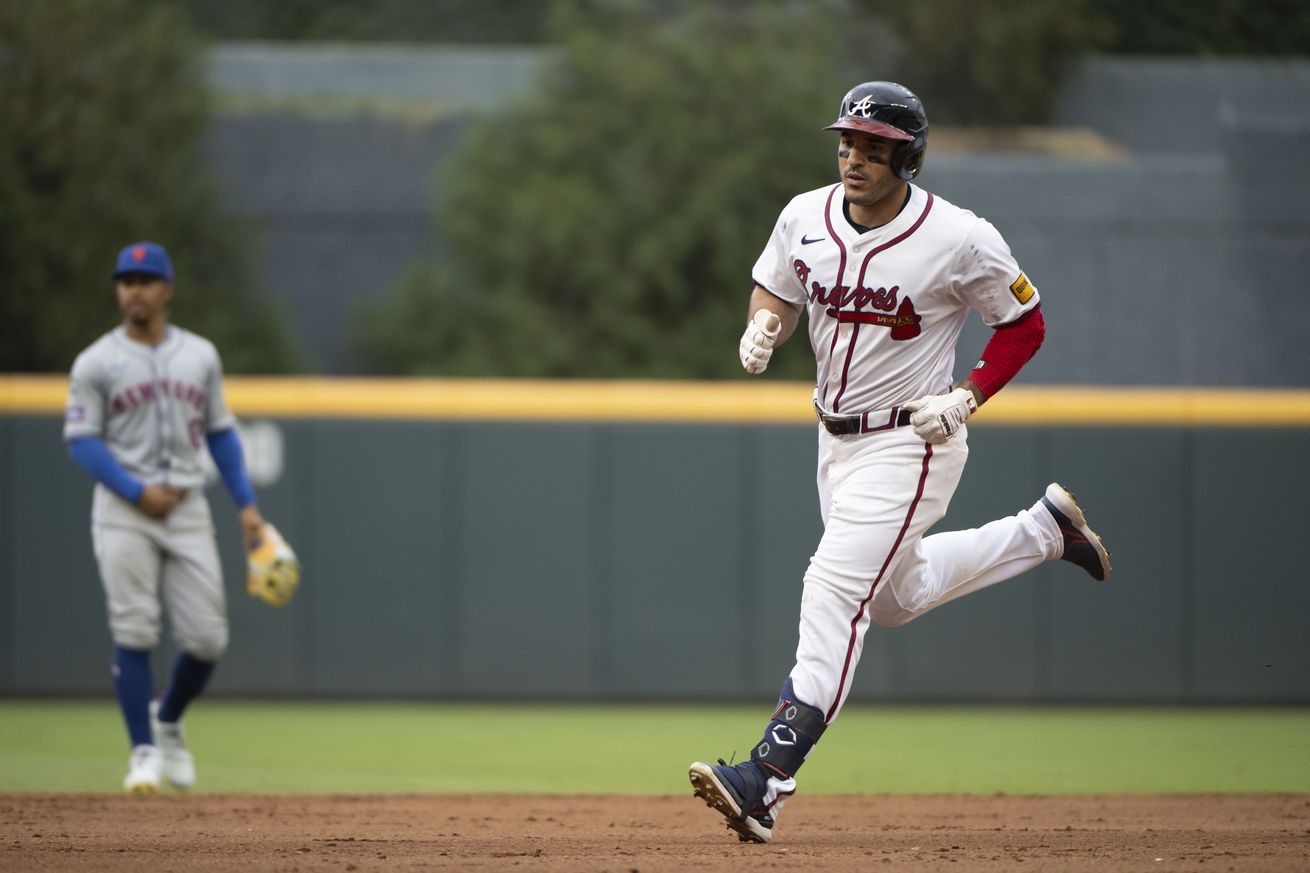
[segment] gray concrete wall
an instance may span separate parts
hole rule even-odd
[[[224,113],[211,132],[208,147],[219,170],[228,207],[253,225],[259,241],[257,281],[282,305],[310,372],[338,373],[352,370],[350,338],[364,311],[384,300],[406,273],[420,263],[441,261],[445,251],[431,220],[436,188],[436,171],[457,142],[464,122],[441,117],[411,121],[353,113],[328,118],[246,111]]]
[[[1304,196],[1291,188],[1261,202],[1221,157],[1135,157],[1122,163],[1079,166],[1035,157],[1001,156],[967,159],[937,157],[924,173],[924,185],[986,217],[1000,229],[1018,259],[1042,293],[1048,332],[1046,343],[1021,378],[1037,384],[1098,383],[1117,385],[1310,386],[1310,362],[1304,326],[1310,318],[1310,213],[1303,198],[1292,204],[1279,198]],[[987,333],[975,317],[961,347],[982,349]],[[1310,161],[1310,141],[1307,137],[1305,160]]]
[[[206,72],[218,108],[206,147],[230,211],[252,223],[259,236],[258,281],[284,306],[308,373],[346,373],[355,368],[349,340],[362,312],[384,300],[406,273],[422,263],[441,263],[446,257],[443,238],[434,224],[435,205],[441,197],[441,175],[471,117],[513,101],[540,76],[552,53],[539,47],[233,43],[213,47]]]
[[[234,510],[222,489],[211,489],[228,581],[234,644],[215,677],[214,692],[233,695],[454,697],[500,699],[761,699],[774,693],[793,660],[801,576],[820,534],[813,479],[814,431],[807,426],[410,422],[283,420],[286,466],[279,480],[260,489],[262,507],[296,545],[304,562],[305,582],[295,603],[280,612],[245,597]],[[1310,702],[1310,586],[1298,546],[1308,521],[1300,496],[1310,491],[1305,429],[978,427],[970,435],[971,461],[942,529],[972,527],[1029,506],[1055,477],[1077,491],[1114,554],[1116,575],[1102,586],[1062,561],[944,607],[902,629],[871,628],[852,694],[854,699],[888,701]],[[89,480],[65,455],[57,416],[0,416],[0,694],[107,693],[111,646],[89,538]],[[776,479],[764,494],[745,473],[767,463]],[[167,647],[156,658],[162,678]]]
[[[319,99],[416,103],[444,110],[484,111],[521,94],[525,86],[541,75],[553,52],[536,46],[486,45],[481,46],[402,44],[234,42],[215,45],[209,54],[206,72],[211,89],[220,94],[275,101]]]

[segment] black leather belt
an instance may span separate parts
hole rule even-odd
[[[854,415],[840,416],[824,413],[815,403],[815,410],[820,422],[829,433],[835,435],[849,435],[876,432],[909,425],[911,412],[898,406],[887,410],[872,411]]]

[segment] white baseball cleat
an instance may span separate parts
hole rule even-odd
[[[133,748],[129,764],[129,771],[123,782],[124,790],[134,793],[157,793],[161,785],[162,757],[158,748],[154,745],[142,744]]]
[[[194,785],[196,776],[193,756],[186,747],[181,722],[171,723],[161,722],[158,717],[160,706],[160,700],[153,700],[150,705],[150,715],[152,731],[160,752],[162,776],[177,789],[187,790]]]

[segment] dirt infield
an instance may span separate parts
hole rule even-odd
[[[700,801],[687,797],[511,796],[232,796],[0,795],[0,871],[347,871],[511,870],[518,871],[718,871],[722,870],[859,871],[933,867],[963,871],[1174,871],[1288,873],[1310,869],[1310,796],[1018,797],[934,796],[796,797],[784,812],[772,844],[742,845]]]

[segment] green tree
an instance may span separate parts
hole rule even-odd
[[[212,38],[233,40],[346,41],[480,43],[532,43],[541,41],[550,5],[540,0],[383,0],[276,0],[184,0],[201,32]]]
[[[1152,54],[1278,56],[1310,56],[1310,6],[1302,0],[1155,0],[1147,4],[1136,0],[1091,0],[1093,8],[1113,26],[1114,36],[1109,48],[1116,52]]]
[[[751,268],[780,210],[795,193],[835,181],[835,143],[820,132],[849,83],[835,71],[828,55],[841,38],[832,20],[792,5],[762,5],[747,13],[721,3],[686,16],[660,17],[629,5],[580,17],[563,12],[558,31],[566,34],[561,61],[539,89],[516,105],[496,109],[472,132],[447,175],[441,225],[454,254],[450,267],[417,270],[371,320],[362,343],[367,368],[384,372],[499,375],[717,377],[741,374],[735,346],[745,321]],[[794,376],[813,377],[813,358],[800,353],[779,355],[777,368]]]
[[[934,123],[1003,125],[1008,124],[1039,124],[1046,120],[1063,84],[1086,52],[1108,44],[1113,30],[1093,8],[1091,0],[1007,0],[998,3],[975,0],[918,0],[912,3],[865,0],[860,4],[866,13],[885,22],[893,35],[894,55],[888,59],[897,79],[909,85],[924,101]]]
[[[248,287],[251,240],[221,216],[201,149],[207,116],[197,41],[178,6],[139,0],[0,0],[0,371],[66,371],[79,350],[119,320],[111,276],[114,256],[125,243],[150,238],[169,247],[178,271],[173,317],[177,322],[210,336],[219,346],[229,371],[281,371],[291,364],[287,335],[272,307],[254,301]]]

